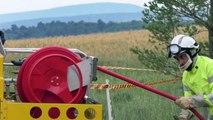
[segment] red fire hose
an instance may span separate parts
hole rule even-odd
[[[149,86],[147,86],[143,84],[132,79],[126,77],[114,72],[108,70],[98,66],[97,69],[102,72],[117,78],[123,80],[136,86],[140,87],[149,91],[157,94],[167,98],[174,101],[177,99],[176,97],[171,95],[167,93],[165,93],[159,90],[153,88]],[[199,120],[204,120],[204,119],[195,109],[191,108],[190,107],[190,111],[194,113],[194,115],[196,115]]]

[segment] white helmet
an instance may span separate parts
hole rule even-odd
[[[192,38],[188,36],[184,35],[179,35],[175,36],[168,47],[168,56],[170,57],[174,57],[182,53],[186,53],[189,58],[189,59],[185,65],[179,66],[181,70],[190,70],[192,69],[192,65],[194,61],[195,58],[200,50],[199,47],[198,43]]]

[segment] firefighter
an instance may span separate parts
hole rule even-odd
[[[182,110],[180,114],[179,115],[174,117],[177,120],[189,120],[193,114],[187,109],[192,108],[197,108],[202,107],[204,110],[204,115],[205,120],[213,120],[213,60],[207,57],[198,55],[200,51],[199,45],[192,37],[184,35],[176,35],[172,40],[169,46],[168,47],[168,55],[170,58],[174,58],[177,60],[179,69],[183,71],[182,80],[183,85],[184,95],[183,97],[179,97],[175,102]]]

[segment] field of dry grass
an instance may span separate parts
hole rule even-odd
[[[110,61],[114,60],[116,62],[122,62],[123,60],[132,61],[137,61],[136,56],[132,54],[129,50],[131,48],[137,46],[141,48],[144,48],[148,46],[151,46],[149,42],[148,41],[149,35],[150,33],[146,30],[140,30],[138,31],[130,31],[113,33],[97,34],[85,35],[60,37],[51,37],[47,38],[35,39],[13,40],[8,40],[5,45],[5,47],[11,48],[15,47],[16,48],[37,48],[49,46],[55,46],[53,45],[61,46],[69,48],[75,48],[80,50],[91,56],[96,56],[99,60],[101,64],[102,62],[103,61]],[[126,62],[124,65],[127,64]]]
[[[148,41],[150,33],[150,32],[146,30],[139,30],[137,31],[130,31],[111,33],[83,35],[75,36],[70,36],[52,37],[36,39],[13,40],[8,40],[5,45],[5,47],[26,48],[39,48],[49,46],[56,46],[54,45],[70,48],[75,48],[80,50],[91,56],[97,56],[101,63],[105,61],[110,61],[112,60],[116,62],[120,62],[124,60],[128,61],[128,62],[133,61],[137,61],[136,56],[129,51],[129,49],[136,46],[140,48],[151,48],[154,46]],[[194,37],[200,41],[208,40],[207,39],[207,31],[196,36]],[[129,66],[126,62],[124,65],[125,65]]]

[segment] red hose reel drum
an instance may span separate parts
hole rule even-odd
[[[20,99],[22,102],[57,103],[78,103],[82,102],[86,93],[87,87],[88,86],[83,86],[83,79],[81,70],[78,65],[78,63],[82,62],[83,60],[77,55],[71,51],[65,48],[54,46],[50,47],[48,47],[40,49],[32,54],[25,60],[20,69],[17,80],[17,88]],[[72,66],[76,69],[76,73],[78,77],[78,80],[73,81],[68,83],[71,84],[75,84],[78,83],[78,87],[74,90],[70,90],[67,80],[68,72],[68,66]]]

